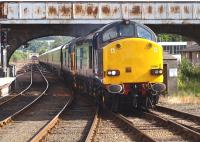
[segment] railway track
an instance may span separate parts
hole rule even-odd
[[[23,68],[20,72],[21,73],[17,75],[16,78],[16,79],[21,77],[22,75],[26,74],[30,74],[30,83],[26,86],[28,87],[20,87],[22,88],[21,91],[17,92],[19,93],[15,92],[12,92],[10,95],[0,98],[0,106],[9,101],[12,99],[13,99],[18,96],[22,94],[27,90],[29,89],[32,84],[32,65],[33,64],[29,65],[28,66]]]
[[[59,83],[52,85],[50,86],[52,87],[47,90],[49,84],[47,80],[44,76],[41,71],[40,71],[44,78],[47,84],[45,89],[40,95],[37,100],[33,100],[35,101],[28,107],[18,115],[14,117],[13,116],[12,122],[11,124],[4,128],[0,129],[0,141],[6,142],[9,141],[16,141],[20,142],[29,141],[34,141],[34,137],[45,127],[47,123],[51,121],[57,114],[66,104],[66,102],[69,102],[70,98],[69,96],[64,96],[60,95],[60,92],[56,92],[55,85],[57,84],[59,87]],[[48,95],[44,95],[46,91],[47,91],[47,94]]]
[[[155,141],[167,141],[165,142],[172,141],[192,141],[196,142],[200,140],[200,135],[196,132],[174,122],[167,119],[165,119],[161,117],[156,114],[143,112],[139,112],[136,114],[126,115],[125,118],[130,122],[139,130],[150,137]]]
[[[31,95],[33,94],[31,90],[32,88],[30,87],[34,84],[33,81],[33,70],[31,65],[31,67],[30,84],[26,88],[16,95],[12,96],[9,96],[10,98],[4,101],[0,104],[0,125],[1,127],[5,125],[10,122],[11,122],[12,119],[27,108],[29,107],[43,95],[46,91],[48,87],[40,87],[42,88],[38,89],[41,91],[40,94],[36,95]],[[41,72],[39,73],[41,74],[41,78],[45,78]],[[48,82],[46,79],[45,82],[47,83],[47,86],[48,86]],[[36,66],[33,68],[37,68],[40,71],[39,68]],[[43,88],[43,92],[42,90]]]
[[[29,91],[33,83],[33,67],[31,66],[30,80],[30,84],[26,88],[16,95],[12,95],[6,98],[4,102],[3,100],[0,104],[0,125],[1,127],[5,125],[10,122],[11,122],[12,118],[16,116],[21,112],[31,105],[34,100],[38,99],[37,96],[29,95],[29,93],[27,93],[28,89]]]
[[[159,116],[174,122],[182,125],[190,129],[199,133],[200,135],[200,117],[198,116],[197,116],[187,113],[180,111],[165,107],[161,106],[156,106],[156,108],[155,109],[150,111],[151,113],[159,115]]]
[[[100,113],[96,113],[92,126],[86,140],[86,142],[102,142],[107,141],[111,142],[118,141],[124,141],[128,142],[139,141],[137,142],[145,141],[154,142],[154,140],[150,137],[138,129],[129,121],[123,116],[118,114],[113,113],[104,109],[105,110],[98,112]]]
[[[32,83],[32,65],[31,67],[30,80],[30,84],[24,89],[19,93],[16,95],[11,95],[7,97],[1,99],[0,102],[0,125],[1,127],[11,121],[12,117],[13,117],[19,113],[22,108],[23,108],[35,98],[34,96],[28,96],[28,97],[23,95],[23,93],[24,93],[31,87]]]
[[[41,131],[37,134],[35,138],[32,139],[32,142],[34,141],[38,141],[40,140],[50,142],[57,141],[61,142],[72,141],[85,141],[86,138],[90,128],[92,124],[92,122],[95,112],[95,104],[92,100],[90,101],[86,100],[83,96],[79,95],[76,95],[74,100],[71,106],[66,109],[66,105],[63,108]],[[49,132],[49,133],[46,132],[50,131]],[[64,111],[65,108],[66,110]]]

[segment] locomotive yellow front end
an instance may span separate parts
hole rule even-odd
[[[160,46],[156,43],[152,41],[140,38],[126,38],[124,39],[118,40],[107,45],[103,48],[103,62],[104,76],[103,83],[106,84],[115,84],[136,83],[141,83],[145,82],[150,83],[159,83],[163,82],[163,74],[162,76],[163,66],[162,47]]]
[[[158,102],[159,94],[165,89],[165,85],[161,82],[163,82],[163,52],[162,47],[155,42],[146,39],[138,38],[125,38],[123,39],[117,40],[106,45],[103,49],[103,70],[104,74],[103,83],[108,91],[112,94],[118,95],[118,99],[122,102],[124,98],[120,97],[122,96],[130,99],[131,103],[134,107],[142,106],[148,107],[154,105]],[[127,98],[124,102],[127,104]],[[119,104],[116,105],[119,106]]]

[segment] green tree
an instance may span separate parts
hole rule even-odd
[[[39,40],[33,40],[29,42],[28,43],[28,48],[26,49],[33,51],[31,52],[36,52],[40,51],[40,48],[43,48],[48,49],[49,47],[48,42]]]
[[[64,36],[58,36],[54,38],[54,41],[51,45],[51,49],[59,46],[68,42],[74,38],[72,37],[70,37],[66,36],[68,37]]]
[[[187,39],[187,38],[180,35],[172,34],[159,34],[158,36],[158,40],[164,42],[176,42],[187,41],[190,39]]]
[[[11,57],[10,61],[12,62],[16,62],[23,61],[27,59],[27,55],[26,52],[21,51],[23,50],[16,50],[12,56]]]

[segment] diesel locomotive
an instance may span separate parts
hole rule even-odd
[[[106,25],[99,29],[88,34],[83,37],[75,38],[70,42],[47,52],[41,55],[39,58],[40,63],[47,65],[58,72],[68,83],[74,90],[82,93],[86,93],[95,96],[98,103],[103,103],[115,111],[123,109],[138,108],[148,108],[153,106],[158,102],[159,96],[165,89],[165,85],[163,83],[163,51],[161,46],[156,43],[156,35],[151,29],[146,26],[136,22],[127,20],[121,20]]]

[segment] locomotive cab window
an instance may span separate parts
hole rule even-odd
[[[122,23],[117,25],[113,27],[112,27],[104,32],[103,35],[103,42],[109,41],[110,40],[119,38],[124,37],[135,37],[135,30],[134,26],[136,25],[132,24],[127,24],[129,25]]]
[[[104,42],[110,40],[115,39],[113,38],[117,38],[118,34],[117,32],[117,28],[115,27],[113,27],[109,29],[103,34],[103,40]]]
[[[134,25],[130,24],[128,25],[123,24],[119,25],[119,36],[122,37],[134,37]]]
[[[150,40],[152,40],[152,34],[146,29],[140,26],[137,26],[137,36],[140,38],[144,38]]]

